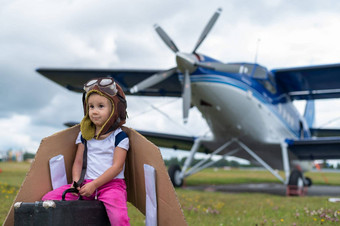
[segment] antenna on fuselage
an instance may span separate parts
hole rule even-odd
[[[255,63],[254,61],[255,65],[257,62],[259,47],[259,45],[261,40],[259,37],[257,40],[256,48],[255,57],[255,61],[254,59]]]

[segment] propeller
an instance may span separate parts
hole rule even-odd
[[[176,67],[169,69],[170,70],[160,72],[153,75],[144,80],[131,88],[130,91],[131,93],[135,93],[139,91],[143,90],[152,86],[164,80],[172,75],[177,71],[177,67]]]
[[[188,119],[189,111],[191,104],[191,89],[190,74],[196,70],[198,66],[206,68],[213,69],[213,68],[209,63],[199,62],[195,54],[197,50],[201,44],[205,39],[217,20],[223,9],[218,8],[211,18],[201,34],[192,52],[193,53],[186,53],[180,52],[176,45],[163,29],[158,25],[154,25],[155,30],[164,42],[176,55],[176,60],[177,66],[172,68],[165,71],[159,72],[142,81],[131,88],[129,92],[134,93],[144,90],[157,84],[165,80],[174,74],[179,71],[184,75],[182,95],[183,103],[183,119],[185,124]]]
[[[212,17],[206,26],[198,40],[192,53],[195,53],[198,48],[204,40],[214,25],[222,11],[221,7],[220,9],[219,7]]]
[[[170,49],[175,53],[179,52],[179,51],[176,45],[175,44],[162,28],[156,24],[155,23],[154,27],[156,31],[159,35],[161,38]]]
[[[183,101],[183,117],[184,123],[187,123],[189,111],[191,103],[191,89],[190,78],[189,71],[187,70],[185,71],[184,82],[183,91],[182,95]]]

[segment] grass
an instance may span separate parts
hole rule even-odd
[[[217,185],[226,184],[252,183],[279,183],[278,179],[266,170],[235,169],[229,170],[209,168],[198,173],[193,175],[187,179],[185,183],[189,186],[207,184],[213,184]],[[327,172],[308,172],[304,175],[307,177],[310,177],[315,185],[340,185],[339,173]],[[284,173],[281,171],[278,173],[285,179]]]
[[[263,194],[233,194],[213,192],[198,192],[178,189],[177,190],[184,214],[189,225],[317,225],[322,224],[327,225],[331,225],[338,221],[338,214],[340,214],[340,208],[338,204],[328,202],[327,198],[321,197],[285,197]]]
[[[176,189],[177,194],[183,210],[186,219],[189,225],[287,225],[335,225],[339,223],[340,207],[338,203],[332,203],[328,201],[328,197],[285,197],[266,194],[253,194],[244,193],[234,194],[214,192],[205,192],[180,189]],[[219,170],[207,169],[187,179],[186,185],[205,184],[219,184],[253,182],[277,182],[277,179],[265,171],[233,170]],[[0,162],[0,169],[2,169],[0,176],[0,224],[2,224],[30,165],[27,163],[6,163]],[[314,184],[324,184],[339,185],[339,173],[321,173],[313,172],[306,175],[313,179]],[[131,225],[145,225],[144,221],[145,217],[135,208],[130,204],[128,204],[130,221]]]
[[[18,163],[4,162],[0,162],[0,218],[0,224],[2,225],[16,195],[19,190],[22,183],[30,167],[30,163]]]

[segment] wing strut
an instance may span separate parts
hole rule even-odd
[[[200,171],[216,163],[210,160],[213,156],[218,154],[227,148],[234,143],[238,144],[240,148],[236,148],[223,155],[223,157],[231,156],[238,152],[241,148],[244,150],[270,172],[283,183],[287,185],[289,177],[290,172],[288,154],[287,144],[283,143],[281,145],[282,151],[283,163],[285,174],[286,181],[270,166],[254,152],[238,139],[234,138],[226,142],[210,154],[209,158],[202,160],[195,165],[191,167],[191,164],[194,158],[194,156],[201,146],[202,142],[208,143],[214,141],[211,139],[209,139],[201,137],[195,140],[193,145],[190,151],[190,154],[186,160],[182,169],[178,166],[170,170],[171,166],[169,169],[169,175],[174,184],[174,186],[179,187],[183,184],[183,180],[187,177]]]
[[[238,140],[237,139],[233,139],[236,143],[240,145],[243,149],[255,159],[263,166],[269,171],[282,182],[285,183],[285,180],[271,167],[257,155],[249,148],[244,144]]]
[[[213,156],[216,155],[222,151],[226,148],[231,144],[232,144],[232,141],[229,141],[227,142],[219,148],[214,151],[214,152],[210,154],[209,158],[205,159],[204,159],[199,162],[189,170],[183,174],[184,178],[200,171],[216,163],[215,161],[210,161]],[[222,156],[222,160],[225,157],[234,155],[236,153],[241,149],[237,148],[227,153]],[[209,161],[211,162],[208,162]],[[204,164],[206,165],[203,165]]]
[[[183,180],[187,177],[200,171],[214,164],[216,162],[210,161],[213,156],[218,154],[230,146],[231,144],[236,143],[251,156],[270,172],[283,183],[287,184],[289,176],[290,171],[289,166],[288,152],[287,145],[281,144],[282,149],[282,153],[283,163],[285,173],[286,181],[270,166],[254,152],[238,139],[234,138],[226,142],[210,154],[209,158],[203,160],[199,162],[195,165],[190,168],[193,159],[196,153],[200,147],[203,142],[210,142],[213,140],[200,137],[194,141],[194,143],[190,151],[190,155],[188,157],[185,162],[182,170],[176,174],[176,179],[182,182],[178,184],[182,184]],[[236,148],[223,155],[223,157],[231,156],[240,150],[240,148]]]

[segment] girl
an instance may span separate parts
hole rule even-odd
[[[72,170],[72,175],[73,181],[82,183],[78,187],[76,182],[72,185],[66,185],[49,192],[41,200],[60,200],[63,192],[67,189],[74,186],[79,190],[79,194],[87,200],[97,199],[103,202],[105,206],[111,225],[129,225],[129,221],[127,209],[127,199],[126,186],[124,178],[125,161],[129,144],[129,139],[125,133],[119,128],[125,123],[126,117],[126,106],[125,94],[119,85],[115,83],[112,78],[99,78],[88,81],[84,87],[85,92],[84,109],[85,116],[80,124],[80,131],[76,141],[77,147],[77,151]],[[75,194],[66,194],[66,200],[74,200],[78,198]],[[83,158],[86,162],[86,172],[83,179],[81,175],[83,164]],[[84,152],[85,148],[87,148],[86,158],[85,160]]]

